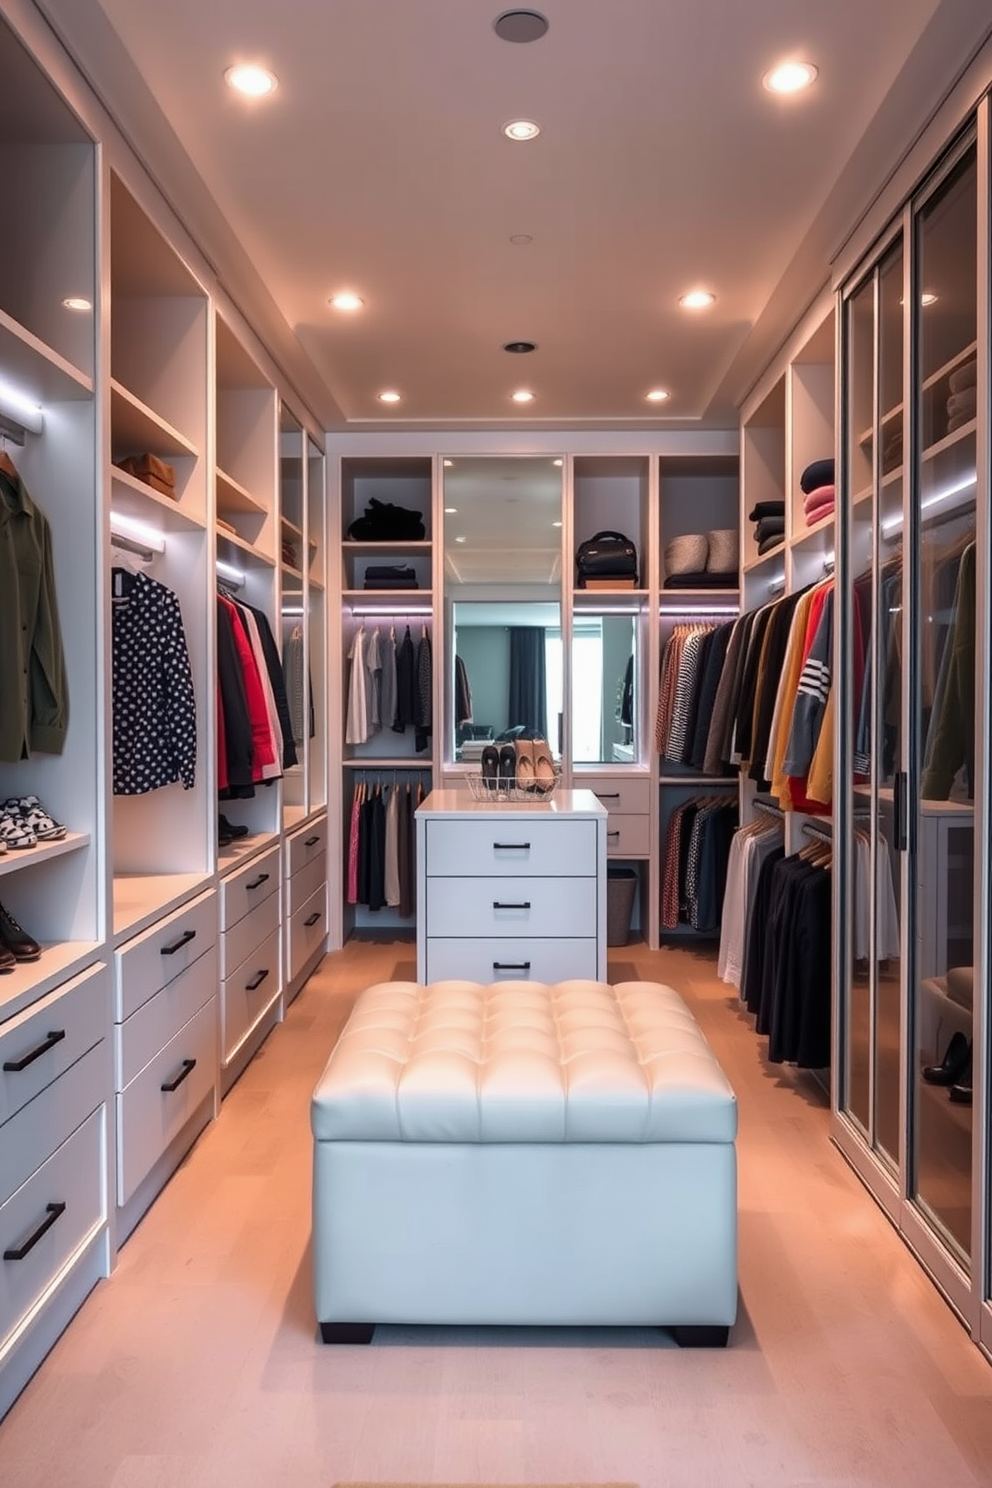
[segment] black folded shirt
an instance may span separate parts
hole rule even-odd
[[[738,585],[738,576],[736,572],[726,573],[712,573],[705,570],[693,573],[685,573],[670,576],[664,580],[663,588],[668,589],[736,589]]]
[[[785,510],[785,500],[767,500],[756,503],[747,520],[755,522],[767,517],[784,516]]]
[[[805,468],[800,477],[800,486],[803,493],[808,494],[822,486],[834,484],[835,480],[835,462],[833,458],[827,458],[813,462]]]

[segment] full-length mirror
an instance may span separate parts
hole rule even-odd
[[[573,617],[571,689],[571,750],[573,763],[617,763],[632,764],[637,762],[637,615],[576,612]]]
[[[560,593],[562,562],[562,463],[550,457],[451,458],[444,461],[444,587],[451,663],[447,670],[446,716],[449,721],[448,759],[471,764],[479,760],[485,743],[524,734],[546,738],[556,759],[561,757],[563,681]]]

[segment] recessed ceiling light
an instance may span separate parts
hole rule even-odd
[[[445,507],[444,510],[445,514],[456,514],[458,509],[452,506],[450,507]]]
[[[527,43],[535,41],[543,37],[549,29],[549,21],[539,12],[533,9],[509,9],[499,15],[492,25],[496,33],[503,41],[518,43]]]
[[[278,81],[274,73],[257,64],[238,64],[227,69],[224,74],[225,82],[235,91],[247,97],[258,98],[272,93],[278,87]]]
[[[377,396],[379,401],[390,404],[401,402],[401,395],[398,391],[392,390],[386,390],[381,392]]]
[[[509,139],[516,141],[528,141],[538,136],[540,132],[540,127],[534,120],[511,120],[501,126],[503,134]]]
[[[708,290],[698,289],[686,293],[680,297],[679,303],[684,309],[695,310],[708,308],[715,303],[716,295]]]
[[[455,542],[459,544],[463,544],[467,541],[465,536],[455,536]]]
[[[509,240],[512,245],[519,246],[530,245],[534,240],[532,235],[524,233],[518,233],[510,236]]]
[[[363,299],[355,293],[348,291],[333,294],[328,300],[331,307],[344,312],[352,312],[361,309],[364,304]]]
[[[656,388],[649,391],[645,396],[647,401],[656,402],[662,402],[668,400],[670,393],[666,390],[660,388]]]
[[[448,458],[443,458],[443,468],[451,468],[454,463],[452,459]]]
[[[921,305],[926,308],[936,302],[938,297],[936,293],[923,291],[921,294]]]
[[[766,90],[778,94],[793,94],[804,90],[812,84],[818,75],[818,70],[812,63],[797,61],[787,61],[776,65],[763,76],[762,82]]]
[[[563,525],[561,521],[557,520],[552,523],[552,528],[560,529]]]
[[[534,400],[535,395],[531,390],[521,389],[511,393],[512,400],[518,403],[528,403]]]
[[[553,466],[559,468],[563,466],[563,462],[562,458],[557,458],[552,461]]]
[[[62,300],[63,307],[75,311],[89,311],[93,308],[90,300],[84,297],[78,296],[69,296]]]

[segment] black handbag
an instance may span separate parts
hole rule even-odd
[[[588,578],[632,578],[636,584],[638,568],[636,547],[632,541],[619,531],[603,530],[579,545],[576,556],[578,588],[583,588]]]

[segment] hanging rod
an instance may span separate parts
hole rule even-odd
[[[160,548],[154,548],[138,539],[123,533],[112,532],[110,538],[111,546],[132,553],[150,563],[157,554],[164,551],[164,542]]]
[[[758,811],[776,819],[785,821],[785,812],[780,806],[774,803],[756,798],[752,802],[753,808]]]
[[[825,825],[817,822],[805,821],[802,826],[803,834],[812,839],[833,845],[832,831]]]

